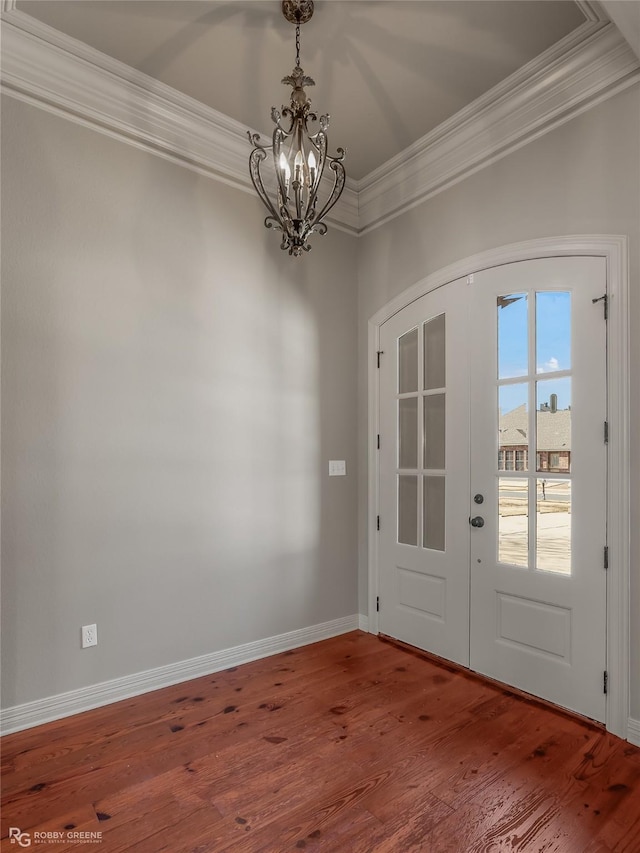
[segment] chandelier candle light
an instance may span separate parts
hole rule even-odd
[[[261,144],[259,135],[248,131],[249,141],[254,147],[250,155],[250,175],[257,193],[269,212],[265,220],[265,226],[282,232],[281,248],[298,257],[312,249],[307,240],[312,233],[326,234],[327,227],[323,220],[341,196],[345,184],[344,149],[338,148],[336,157],[327,154],[329,114],[319,116],[311,110],[311,103],[303,87],[315,85],[314,80],[305,74],[300,64],[300,26],[312,17],[314,6],[313,0],[282,0],[282,11],[285,18],[296,26],[296,64],[291,74],[282,79],[282,83],[292,86],[290,105],[279,110],[272,108],[271,117],[275,125],[271,147]],[[263,182],[261,167],[272,152],[275,175],[275,191],[269,194]],[[333,186],[323,205],[319,205],[318,196],[326,166],[333,172]],[[308,127],[308,122],[319,122],[319,130],[312,134]],[[290,123],[288,129],[281,124],[285,119]]]

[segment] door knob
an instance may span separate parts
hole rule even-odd
[[[481,516],[477,516],[473,518],[470,518],[470,523],[472,527],[477,528],[482,528],[484,525],[484,520]]]

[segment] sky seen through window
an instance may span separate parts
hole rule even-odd
[[[548,374],[571,369],[571,294],[567,292],[547,291],[535,294],[536,328],[536,373],[545,376],[538,385],[537,408],[543,403],[548,402],[551,394],[557,394],[557,408],[566,410],[571,404],[571,380],[567,377],[551,378]],[[526,378],[528,373],[528,315],[532,294],[516,293],[503,297],[505,305],[498,308],[498,331],[499,377],[503,379],[522,377],[523,383],[501,385],[500,390],[500,408],[504,414],[527,402]]]

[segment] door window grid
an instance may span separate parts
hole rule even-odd
[[[441,551],[445,550],[446,436],[446,318],[442,313],[398,337],[397,363],[398,369],[396,401],[397,411],[397,535],[399,543]]]
[[[498,346],[497,389],[500,406],[498,413],[499,430],[497,464],[498,518],[498,561],[510,565],[542,571],[571,574],[571,408],[570,404],[571,364],[568,354],[562,361],[553,355],[553,346],[562,347],[563,335],[565,352],[570,354],[571,317],[571,296],[569,292],[531,290],[524,293],[503,295],[497,298]],[[518,339],[524,326],[527,330],[528,364],[524,368],[522,340],[518,342],[515,368],[511,370],[507,362],[509,335],[500,312],[517,303]],[[547,301],[561,304],[564,326],[555,330],[555,345],[552,335],[546,336],[545,323],[549,316],[544,309]],[[526,480],[504,479],[504,475],[521,477],[528,471],[530,439],[534,441],[536,470],[524,475]],[[517,407],[513,391],[527,385],[528,406]],[[505,545],[507,536],[520,538],[516,557]],[[527,498],[514,501],[513,487],[516,483],[527,487],[518,491]],[[513,427],[518,427],[523,434],[525,447],[517,448],[512,444],[519,443]],[[512,396],[515,407],[509,411],[503,410],[502,404]],[[551,391],[552,387],[565,392],[559,395]],[[550,474],[548,478],[540,480],[540,473]],[[548,390],[548,399],[539,399]],[[558,473],[567,479],[559,480]],[[528,559],[522,562],[525,551]],[[524,422],[515,425],[518,418]]]

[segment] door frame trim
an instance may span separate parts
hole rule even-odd
[[[542,258],[576,256],[596,256],[606,258],[609,317],[607,334],[608,360],[607,368],[609,443],[607,490],[607,523],[610,567],[607,576],[607,664],[609,676],[606,717],[606,730],[622,738],[627,739],[629,713],[630,603],[630,479],[628,462],[630,446],[629,392],[628,238],[624,235],[571,235],[533,239],[491,249],[463,259],[429,275],[395,297],[378,311],[368,322],[368,438],[368,631],[378,634],[378,615],[376,605],[379,587],[378,540],[375,520],[379,512],[379,475],[377,441],[379,430],[379,372],[377,366],[381,325],[411,303],[439,287],[482,270],[511,263]]]

